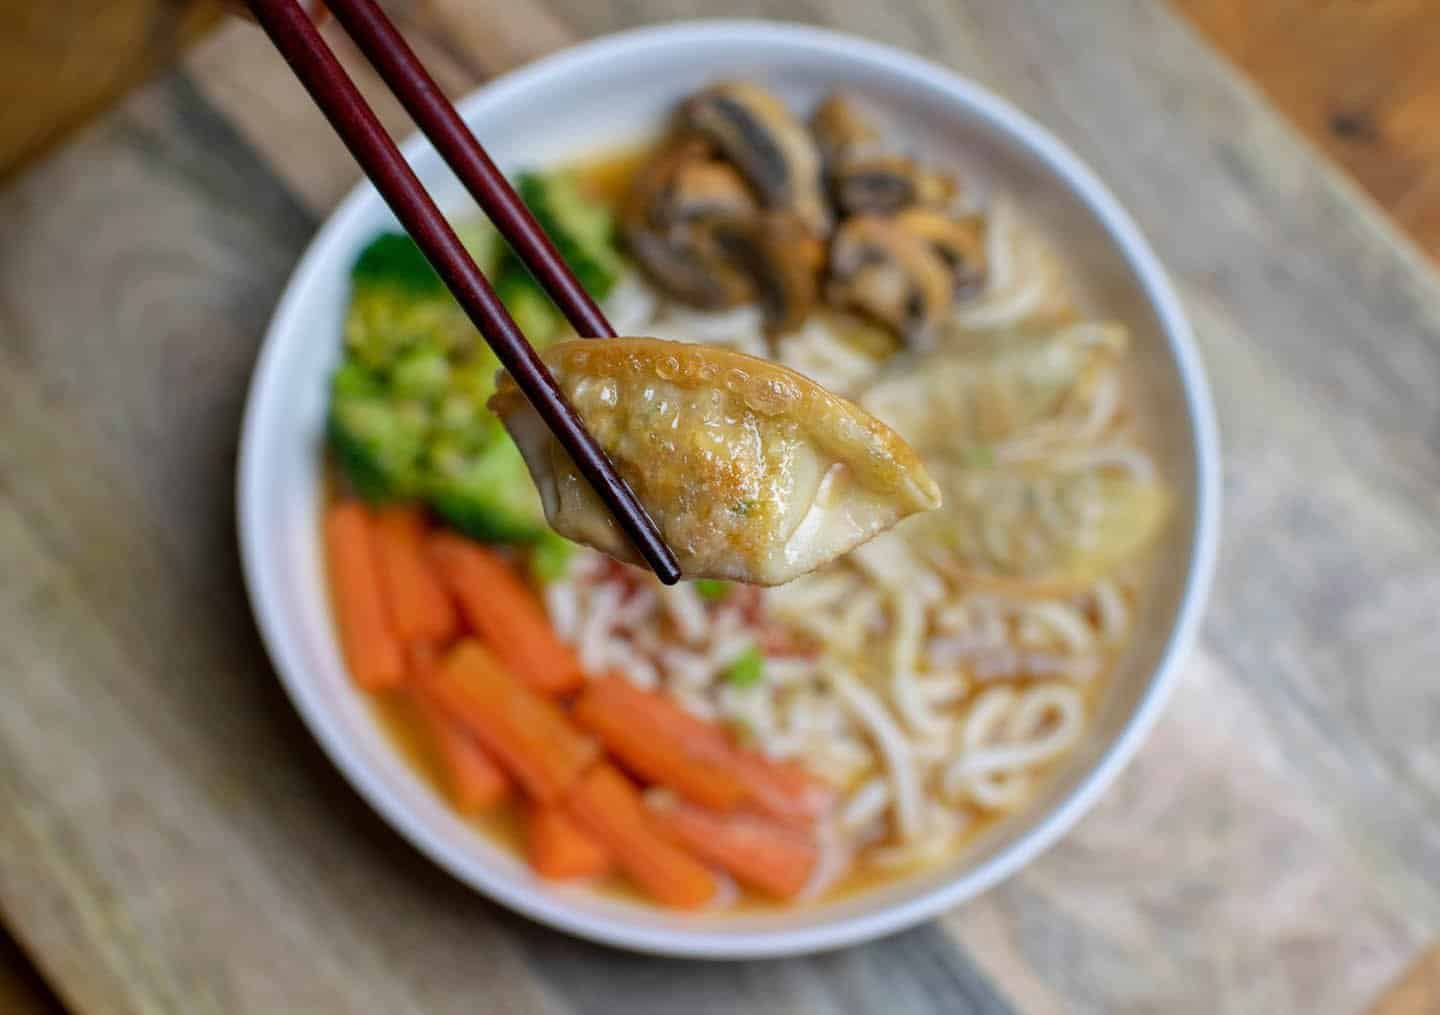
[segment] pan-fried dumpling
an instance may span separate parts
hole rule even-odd
[[[780,584],[830,561],[910,515],[939,506],[939,491],[912,449],[887,426],[799,374],[771,362],[714,347],[645,338],[571,340],[548,348],[542,356],[588,428],[655,520],[687,577],[712,577],[766,585]],[[636,559],[622,532],[511,379],[505,375],[490,403],[524,455],[552,526],[562,535],[627,560]]]

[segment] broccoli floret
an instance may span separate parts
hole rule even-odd
[[[454,364],[451,373],[450,388],[452,393],[462,395],[482,408],[494,391],[499,363],[492,350],[486,345],[482,345],[462,361]]]
[[[562,323],[561,315],[539,285],[517,261],[507,258],[495,283],[496,292],[519,328],[534,346],[543,347],[552,339]]]
[[[442,351],[420,347],[404,353],[395,363],[390,373],[391,389],[398,398],[422,400],[428,403],[437,401],[445,395],[449,387],[450,363]]]
[[[381,382],[354,363],[343,365],[334,378],[327,428],[329,441],[339,463],[359,496],[374,502],[413,497],[421,487],[421,460],[425,451],[429,430],[427,413],[419,404],[393,401],[383,389]]]
[[[377,237],[361,251],[351,271],[352,283],[357,286],[370,285],[382,285],[406,291],[413,295],[422,296],[445,292],[444,284],[413,240],[405,233],[384,233]]]
[[[404,234],[388,233],[375,238],[361,253],[352,270],[352,298],[345,324],[346,348],[368,368],[379,371],[391,367],[399,356],[416,347],[426,347],[447,353],[468,349],[479,342],[477,332],[412,240]]]
[[[564,578],[568,573],[578,546],[547,528],[540,535],[532,546],[529,558],[529,565],[532,575],[542,583],[547,584]]]
[[[615,245],[613,220],[607,208],[582,196],[573,176],[565,173],[546,173],[526,172],[518,176],[518,192],[588,293],[596,300],[605,299],[620,273],[621,261]]]
[[[354,396],[382,396],[387,389],[381,377],[354,360],[345,359],[332,376],[331,387],[332,398],[342,398]]]
[[[414,243],[403,233],[378,236],[359,256],[352,271],[353,294],[346,322],[346,360],[334,377],[328,429],[334,453],[359,494],[371,500],[421,498],[459,529],[479,539],[532,542],[548,532],[539,498],[522,458],[497,418],[484,407],[494,388],[498,363]],[[533,176],[521,181],[522,192],[592,294],[603,297],[618,270],[608,214],[587,204],[567,177]],[[542,347],[563,329],[562,317],[488,223],[459,227],[462,239],[528,337]],[[541,555],[560,568],[560,551],[552,548]]]
[[[437,441],[431,452],[431,468],[427,486],[427,498],[436,512],[465,534],[482,540],[505,542],[527,542],[537,538],[546,531],[543,508],[520,452],[502,431],[488,446],[476,452],[467,453],[458,446],[446,441]]]
[[[586,290],[598,301],[608,294],[620,272],[620,260],[612,240],[613,224],[605,207],[585,200],[569,175],[524,173],[518,177],[516,189]],[[545,292],[513,252],[507,249],[499,258],[493,276],[496,291],[520,329],[533,344],[544,347],[563,331],[563,317]]]
[[[488,220],[482,217],[475,217],[452,224],[462,244],[480,269],[488,274],[495,268],[503,251],[504,247],[498,232]]]

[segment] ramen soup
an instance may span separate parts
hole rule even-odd
[[[1165,523],[1169,500],[1138,422],[1124,325],[1089,319],[1059,254],[994,185],[914,156],[900,124],[882,123],[859,98],[835,94],[812,110],[791,109],[757,82],[720,82],[685,100],[656,142],[618,158],[519,175],[518,189],[620,334],[659,338],[579,341],[488,225],[464,225],[463,239],[682,558],[708,577],[667,587],[623,558],[625,545],[508,381],[497,384],[494,358],[405,236],[381,236],[359,256],[329,417],[333,488],[325,522],[337,622],[350,670],[399,744],[456,808],[525,855],[540,878],[578,880],[686,910],[799,903],[858,889],[945,860],[989,823],[1021,811],[1084,736],[1145,591],[1145,553]],[[722,380],[729,369],[800,395],[777,417]]]

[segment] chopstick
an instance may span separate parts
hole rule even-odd
[[[651,519],[583,423],[393,142],[296,0],[246,0],[260,24],[362,168],[541,417],[622,528],[638,553],[664,584],[674,584],[680,577],[679,565]],[[523,213],[532,233],[528,241],[513,239],[506,229],[514,222],[501,217],[494,222],[508,241],[535,245],[538,237],[551,259],[525,263],[543,283],[548,278],[565,292],[584,292],[527,212]],[[467,154],[467,161],[503,180],[477,141],[467,130],[450,134],[446,143]],[[408,47],[392,54],[397,66],[420,67]],[[614,334],[587,296],[586,300],[605,334]],[[512,215],[524,206],[506,184]],[[494,197],[494,180],[482,173],[475,178],[487,184],[485,193]],[[436,88],[427,109],[433,112],[434,99],[450,108]],[[419,81],[435,87],[421,68]],[[525,260],[525,251],[516,246],[516,253]],[[562,275],[569,284],[557,284]]]
[[[329,8],[482,209],[492,221],[581,337],[615,337],[614,329],[574,275],[543,230],[394,25],[374,0],[331,0]]]

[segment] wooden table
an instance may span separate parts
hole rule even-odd
[[[1171,266],[1199,330],[1225,429],[1227,500],[1222,568],[1202,643],[1152,739],[1102,803],[1062,843],[1006,884],[930,925],[870,946],[808,959],[723,966],[636,958],[578,943],[504,913],[433,869],[372,814],[325,761],[279,690],[254,632],[238,577],[231,505],[235,439],[248,371],[277,291],[318,220],[356,176],[348,159],[258,33],[235,24],[0,195],[0,664],[7,692],[0,733],[0,912],[63,1000],[76,1010],[639,1011],[1357,1011],[1440,931],[1440,691],[1430,670],[1440,648],[1434,605],[1440,592],[1440,288],[1430,268],[1346,178],[1320,160],[1175,16],[1148,2],[1053,5],[1045,0],[814,7],[774,0],[745,4],[745,13],[818,19],[931,56],[1005,93],[1056,131],[1108,180]],[[704,12],[699,3],[439,0],[406,24],[451,92],[568,41],[657,17]]]

